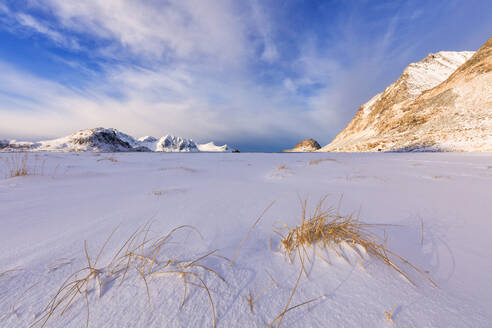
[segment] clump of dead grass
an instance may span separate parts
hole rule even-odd
[[[150,193],[153,195],[158,196],[162,196],[166,194],[167,192],[166,190],[158,189],[159,190],[154,190]]]
[[[309,161],[308,163],[310,166],[315,165],[317,165],[323,162],[329,161],[332,162],[337,162],[337,160],[332,158],[320,158],[318,159],[314,159]]]
[[[109,161],[114,163],[119,161],[116,158],[112,157],[108,157],[106,158],[101,158],[96,161],[98,162],[105,161]]]
[[[281,237],[281,246],[291,261],[293,255],[297,254],[301,263],[301,271],[308,275],[305,266],[305,262],[310,259],[307,248],[311,248],[314,255],[329,263],[315,248],[319,245],[332,250],[340,257],[348,261],[344,255],[343,246],[351,249],[362,259],[362,253],[365,252],[387,265],[403,276],[406,280],[415,285],[402,266],[406,265],[424,277],[433,285],[437,287],[436,283],[424,272],[410,262],[389,249],[385,245],[385,240],[373,232],[374,228],[388,226],[383,224],[369,224],[360,222],[357,215],[340,215],[339,210],[332,207],[326,208],[324,204],[327,197],[323,197],[315,208],[314,214],[310,216],[306,215],[307,200],[301,201],[302,207],[302,216],[300,225],[292,228],[282,224],[287,233],[283,235],[280,231],[276,231]]]
[[[365,252],[386,264],[400,274],[413,285],[415,284],[397,261],[405,264],[426,278],[433,286],[437,287],[436,283],[420,269],[402,257],[388,249],[384,244],[384,240],[372,232],[373,228],[384,226],[380,224],[368,224],[360,222],[357,215],[344,216],[339,214],[340,202],[337,209],[323,206],[328,197],[323,197],[318,203],[313,214],[308,217],[307,212],[307,200],[301,200],[302,210],[301,224],[292,229],[282,222],[283,229],[288,232],[284,234],[277,230],[273,231],[281,237],[281,247],[293,264],[293,256],[298,255],[301,265],[298,277],[283,311],[270,322],[268,328],[276,324],[276,328],[280,326],[286,314],[290,311],[324,298],[324,295],[308,300],[293,306],[290,305],[293,299],[303,274],[308,278],[308,272],[305,265],[306,261],[313,262],[308,253],[308,248],[312,249],[313,256],[319,256],[324,262],[330,263],[315,248],[319,245],[332,250],[340,257],[349,262],[344,255],[343,247],[346,246],[353,250],[359,257],[358,263],[363,267],[361,260],[363,257],[361,253]],[[395,308],[390,312],[385,312],[386,319],[391,322]],[[251,295],[248,299],[251,308],[253,299]]]
[[[168,167],[160,168],[159,171],[163,171],[180,170],[185,172],[194,173],[198,172],[199,171],[195,169],[182,166],[179,166],[175,167]]]
[[[30,327],[39,325],[43,328],[56,312],[63,316],[79,296],[85,299],[87,312],[86,321],[86,328],[89,324],[90,312],[89,294],[95,284],[99,292],[99,297],[102,297],[104,285],[119,279],[119,287],[124,282],[130,271],[135,271],[142,280],[145,286],[149,306],[151,310],[150,281],[155,278],[165,276],[176,276],[182,278],[184,290],[181,308],[185,305],[188,294],[189,286],[195,286],[205,290],[210,301],[213,318],[213,327],[216,327],[216,314],[215,307],[211,293],[205,281],[205,273],[211,273],[225,282],[224,278],[211,268],[200,263],[204,259],[216,253],[215,250],[195,258],[180,259],[168,256],[163,258],[161,252],[170,241],[172,237],[177,231],[187,229],[195,232],[201,237],[200,233],[195,227],[187,225],[178,226],[165,235],[155,238],[150,238],[150,222],[139,228],[125,241],[112,258],[105,266],[97,266],[104,250],[116,230],[112,232],[102,246],[96,258],[92,259],[88,252],[87,243],[84,241],[84,253],[86,261],[86,266],[76,271],[67,277],[46,307],[41,311],[40,316]]]
[[[13,153],[8,157],[4,158],[4,163],[6,167],[7,177],[11,177],[26,176],[30,174],[27,164],[28,160],[28,153],[26,152],[24,153]]]
[[[396,309],[396,306],[394,306],[391,311],[392,312],[385,311],[384,313],[387,321],[392,322],[392,318],[394,313]]]
[[[5,177],[9,178],[32,175],[44,175],[45,159],[39,164],[39,156],[40,155],[36,154],[34,160],[30,160],[29,152],[14,152],[9,155],[11,156],[6,156],[3,161],[6,169],[6,173]],[[31,161],[31,165],[27,164]]]

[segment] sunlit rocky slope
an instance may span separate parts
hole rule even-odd
[[[310,138],[296,144],[293,149],[284,150],[284,152],[313,152],[319,150],[321,147],[318,142],[313,139]]]
[[[492,151],[492,37],[476,52],[441,52],[429,55],[420,62],[410,64],[403,72],[400,78],[361,107],[351,122],[331,143],[321,149],[321,151],[353,152],[358,151]]]

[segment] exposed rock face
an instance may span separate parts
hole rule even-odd
[[[289,150],[285,150],[285,152],[313,152],[320,149],[321,147],[318,142],[313,139],[309,138],[297,144],[296,144],[294,148]]]
[[[134,144],[131,137],[122,133],[115,129],[94,128],[96,129],[83,130],[68,137],[65,145],[70,148],[74,148],[80,150],[106,151],[110,152],[129,151],[134,151]],[[39,148],[44,149],[48,149],[53,146],[45,143]],[[52,145],[56,147],[57,143],[55,140]]]
[[[9,144],[9,141],[7,140],[0,140],[0,149],[6,148]]]
[[[422,61],[409,65],[398,80],[361,107],[351,122],[330,144],[322,148],[322,151],[492,151],[492,37],[476,52],[441,52],[429,55]]]

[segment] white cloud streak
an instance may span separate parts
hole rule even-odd
[[[124,0],[91,0],[77,1],[55,0],[36,1],[39,8],[49,8],[63,28],[79,33],[88,34],[98,38],[115,41],[125,50],[130,51],[133,55],[153,60],[169,59],[180,60],[195,60],[199,57],[233,63],[241,59],[248,52],[245,48],[245,26],[241,23],[241,18],[234,8],[234,1],[224,0],[210,1],[188,0],[154,1]],[[117,48],[116,52],[122,51]]]
[[[45,22],[41,22],[32,16],[24,13],[20,13],[12,12],[5,4],[0,4],[0,13],[3,13],[3,17],[0,17],[0,21],[7,25],[12,29],[20,28],[20,29],[43,35],[52,40],[56,44],[73,49],[79,49],[79,46],[76,40],[66,37],[51,27]]]

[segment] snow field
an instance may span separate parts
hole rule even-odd
[[[0,325],[6,327],[27,327],[43,315],[43,310],[71,273],[87,266],[84,243],[92,263],[112,231],[119,226],[101,253],[97,267],[106,270],[114,255],[137,229],[152,221],[147,238],[159,238],[180,225],[188,224],[197,228],[203,237],[189,229],[180,229],[159,252],[160,271],[168,259],[180,259],[182,266],[216,250],[196,263],[212,269],[215,273],[199,267],[193,268],[210,290],[218,327],[266,327],[284,310],[299,276],[300,264],[296,258],[293,263],[279,250],[280,240],[271,232],[283,222],[292,227],[300,223],[301,209],[298,198],[308,199],[308,213],[313,211],[318,200],[328,194],[327,203],[336,207],[342,194],[340,214],[360,213],[361,222],[386,224],[387,247],[427,272],[439,287],[435,288],[419,274],[410,273],[416,287],[383,263],[366,254],[361,259],[348,248],[343,248],[349,262],[330,251],[324,252],[330,264],[315,257],[307,265],[309,276],[302,275],[289,306],[315,300],[285,313],[281,327],[488,327],[492,318],[490,293],[492,288],[488,273],[492,268],[490,256],[492,225],[491,220],[492,155],[488,154],[224,154],[87,153],[80,154],[39,153],[38,163],[44,162],[44,174],[5,178],[5,166],[0,165]],[[97,279],[90,279],[87,297],[90,306],[89,327],[213,327],[213,314],[207,292],[197,279],[190,281],[183,307],[184,284],[182,276],[175,274],[149,276],[150,310],[145,282],[137,270],[129,270],[121,286],[121,274],[115,281],[105,283],[100,296]],[[87,315],[85,297],[79,295],[63,315],[55,314],[47,323],[47,327],[85,327]],[[253,223],[272,201],[276,201],[247,237],[231,267],[230,260]],[[392,313],[391,321],[387,320],[385,312]],[[1,162],[10,154],[1,153]]]

